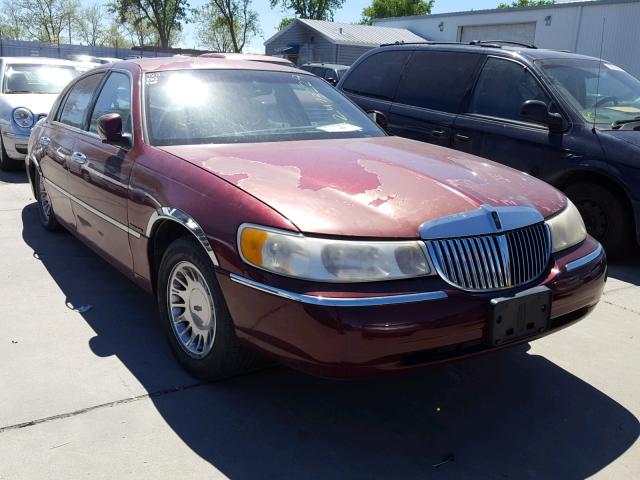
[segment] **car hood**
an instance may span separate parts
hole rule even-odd
[[[419,226],[426,221],[453,214],[477,209],[482,204],[497,206],[532,206],[546,218],[565,207],[565,198],[559,191],[528,175],[483,159],[449,149],[396,137],[378,137],[359,139],[305,141],[252,144],[173,146],[162,149],[201,167],[228,181],[272,207],[294,223],[302,232],[343,236],[417,238]]]
[[[640,132],[631,130],[607,130],[599,132],[601,135],[624,141],[632,145],[640,148]]]
[[[2,94],[1,99],[9,108],[13,109],[19,107],[24,107],[29,109],[33,113],[37,115],[42,114],[48,114],[54,102],[58,96],[57,94]]]

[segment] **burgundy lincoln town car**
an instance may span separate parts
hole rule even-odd
[[[580,214],[561,192],[523,173],[458,151],[386,135],[366,114],[322,80],[297,69],[272,64],[213,58],[159,58],[118,62],[86,72],[64,90],[47,118],[37,124],[30,139],[27,169],[45,229],[65,227],[145,289],[156,294],[160,315],[176,358],[192,373],[209,379],[225,377],[248,367],[256,350],[300,370],[327,377],[353,377],[407,369],[492,350],[538,338],[583,318],[599,301],[608,271],[602,246],[586,234]]]

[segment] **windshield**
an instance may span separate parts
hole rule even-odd
[[[538,62],[544,73],[561,95],[569,101],[588,123],[594,123],[601,128],[612,128],[616,122],[628,122],[640,117],[640,81],[619,67],[605,61],[585,59],[551,59]]]
[[[180,145],[210,143],[238,143],[384,136],[383,132],[358,108],[324,81],[313,76],[282,72],[241,70],[180,70],[146,73],[145,78],[145,105],[147,134],[152,145]]]
[[[39,94],[58,94],[74,78],[81,72],[72,66],[68,66],[33,64],[7,64],[5,71],[3,86],[3,93],[10,94],[36,93]]]

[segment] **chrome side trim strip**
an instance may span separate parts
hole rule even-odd
[[[85,208],[99,217],[108,222],[127,233],[137,238],[140,238],[140,234],[136,231],[123,224],[103,213],[79,199],[73,195],[49,180],[50,179],[45,179],[46,184],[52,187],[62,194],[67,197],[75,203]]]
[[[438,291],[410,294],[403,294],[386,296],[337,298],[316,296],[301,294],[269,286],[231,273],[229,276],[232,281],[263,292],[298,302],[312,305],[330,307],[360,307],[390,305],[437,300],[448,298],[448,295],[443,291]]]
[[[167,220],[177,222],[189,230],[196,238],[205,250],[215,266],[218,267],[219,263],[213,249],[210,244],[204,231],[194,219],[185,212],[179,209],[170,207],[160,207],[152,214],[148,222],[145,234],[146,237],[150,238],[157,222],[161,220]]]
[[[572,271],[581,267],[593,261],[599,257],[603,253],[603,248],[601,244],[598,244],[598,247],[592,252],[574,261],[570,262],[566,264],[565,269],[568,272]]]

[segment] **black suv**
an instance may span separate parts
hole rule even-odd
[[[324,79],[329,83],[335,86],[349,68],[348,66],[336,64],[320,63],[308,63],[298,67],[304,70],[310,72],[319,77]]]
[[[617,66],[591,57],[525,46],[508,45],[504,42],[473,42],[469,44],[407,44],[384,46],[364,54],[340,80],[338,87],[367,112],[376,112],[377,121],[391,134],[454,148],[499,162],[541,178],[567,193],[579,209],[590,233],[604,244],[611,255],[621,255],[634,239],[640,241],[640,81]]]

